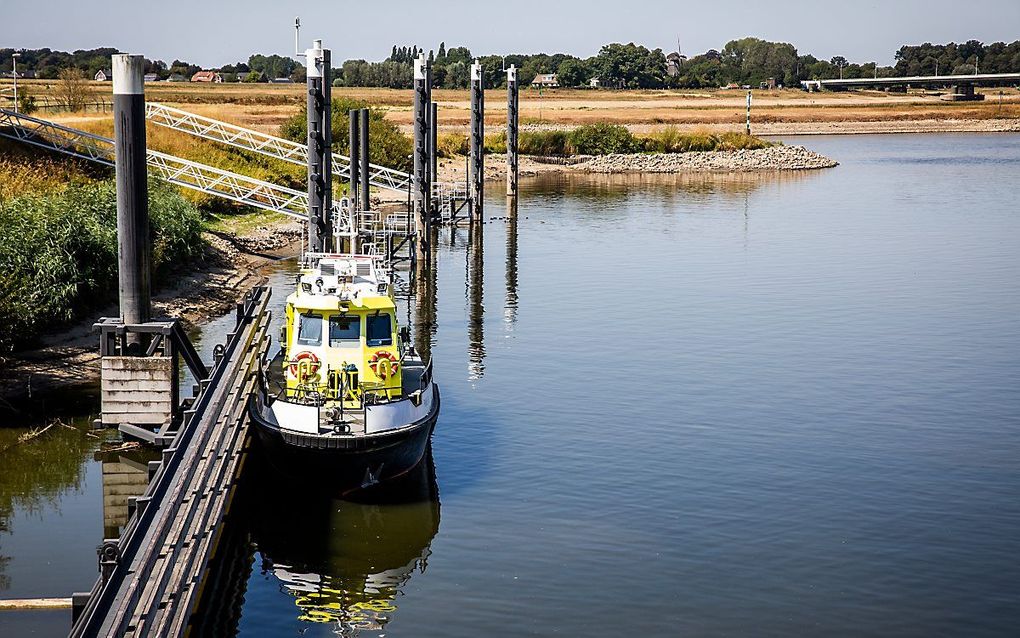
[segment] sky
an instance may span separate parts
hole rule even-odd
[[[43,0],[44,11],[38,2],[0,1],[0,48],[48,48],[67,51],[107,46],[169,62],[176,58],[211,68],[243,60],[253,53],[291,55],[294,47],[293,18],[300,15],[302,49],[319,37],[331,51],[334,62],[351,59],[383,60],[395,44],[437,49],[442,40],[449,46],[467,46],[475,55],[544,52],[591,56],[608,42],[632,42],[667,51],[680,49],[689,56],[722,46],[729,40],[747,36],[793,43],[801,54],[810,53],[823,60],[839,54],[853,61],[893,64],[895,51],[903,44],[937,43],[975,39],[985,42],[1020,40],[1020,0],[890,0],[886,1],[714,0],[626,0],[612,3],[599,0],[516,0],[512,2],[435,0],[356,2],[349,0],[252,1],[178,0],[168,3],[80,0]]]

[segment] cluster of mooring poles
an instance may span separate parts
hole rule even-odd
[[[243,359],[220,347],[213,368],[206,369],[177,320],[153,321],[151,315],[151,277],[143,56],[120,54],[113,56],[114,116],[120,318],[103,320],[95,326],[101,333],[102,375],[102,425],[119,427],[126,434],[164,446],[177,445],[177,433],[188,432],[198,405],[207,406],[224,375],[223,359],[236,368]],[[435,322],[436,248],[439,225],[446,222],[456,225],[460,201],[469,208],[469,244],[468,275],[472,378],[480,378],[483,368],[483,207],[485,175],[484,70],[479,62],[472,63],[469,155],[465,189],[438,183],[438,121],[436,104],[432,101],[432,69],[424,53],[414,63],[414,147],[408,232],[414,236],[413,265],[417,294],[416,347],[427,357]],[[307,64],[307,128],[308,220],[307,245],[308,252],[358,251],[359,215],[370,210],[369,109],[352,110],[349,115],[349,198],[334,207],[332,192],[331,54],[318,39],[304,53]],[[506,185],[508,222],[506,314],[512,321],[517,315],[517,231],[519,96],[516,67],[511,66],[507,71]],[[197,382],[192,399],[179,402],[179,359],[189,366]],[[245,311],[246,318],[258,304],[252,301]],[[239,303],[238,331],[242,330],[242,308]]]

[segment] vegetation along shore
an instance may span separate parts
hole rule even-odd
[[[642,173],[754,172],[821,169],[837,163],[797,144],[775,142],[770,136],[837,133],[1020,131],[1020,90],[1008,86],[979,89],[983,102],[942,102],[939,90],[867,91],[808,93],[789,87],[806,78],[927,73],[939,68],[963,74],[973,58],[986,71],[1015,66],[1020,43],[904,46],[895,67],[876,68],[839,59],[825,61],[798,54],[792,46],[748,38],[684,60],[636,45],[608,45],[590,60],[563,55],[510,56],[505,60],[522,68],[521,129],[522,176],[551,172]],[[0,148],[0,321],[11,328],[0,336],[0,386],[6,399],[47,383],[89,378],[94,372],[85,364],[96,348],[88,328],[98,315],[115,314],[115,200],[111,170],[5,143]],[[156,286],[164,291],[156,307],[196,324],[239,297],[269,259],[295,252],[301,229],[284,218],[152,182],[150,190]],[[303,68],[282,56],[253,56],[247,61],[218,69],[220,82],[170,82],[200,68],[178,60],[171,65],[152,60],[153,81],[146,85],[147,99],[298,141],[305,139]],[[400,169],[409,170],[412,92],[407,88],[413,51],[396,45],[385,62],[347,61],[336,69],[333,110],[335,152],[347,153],[347,112],[353,108],[371,107],[371,161]],[[110,82],[97,79],[114,49],[22,56],[22,65],[33,72],[19,80],[19,106],[41,118],[112,137]],[[436,57],[441,180],[464,180],[469,102],[463,73],[472,54],[464,48],[441,46]],[[301,190],[305,183],[304,168],[150,126],[147,141],[152,149]],[[501,60],[483,58],[490,88],[486,116],[487,178],[503,176],[506,114]],[[750,136],[745,131],[747,86],[753,93]],[[281,76],[295,83],[260,83]]]

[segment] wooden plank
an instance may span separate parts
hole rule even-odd
[[[38,598],[34,599],[0,599],[0,611],[48,610],[65,609],[70,609],[72,605],[71,598]]]

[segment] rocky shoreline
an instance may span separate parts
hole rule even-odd
[[[608,155],[593,158],[571,168],[582,172],[604,174],[633,173],[659,173],[674,174],[696,172],[760,172],[814,170],[837,166],[838,162],[800,146],[778,145],[762,149],[750,150],[648,154]]]
[[[801,146],[776,145],[765,149],[730,151],[693,152],[660,154],[623,154],[600,156],[574,156],[562,158],[549,158],[521,155],[519,170],[522,178],[553,174],[587,173],[592,174],[642,174],[725,173],[751,173],[814,170],[838,166],[838,162]],[[440,182],[463,183],[466,178],[465,163],[462,158],[440,160]],[[506,175],[505,154],[490,154],[485,157],[485,179],[489,181],[504,180]],[[395,195],[386,199],[393,202],[403,201],[403,195]]]

